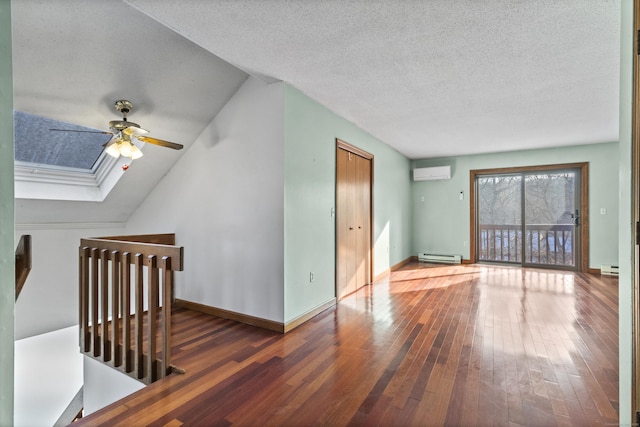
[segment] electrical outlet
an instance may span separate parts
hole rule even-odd
[[[600,214],[602,215],[606,215],[606,208],[600,208]]]
[[[310,272],[309,277],[309,282],[311,282],[309,283],[314,282],[315,278],[315,276],[313,272]]]

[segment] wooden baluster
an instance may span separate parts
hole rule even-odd
[[[79,321],[80,343],[81,351],[88,352],[91,350],[91,336],[89,332],[89,298],[90,294],[89,269],[89,265],[90,251],[88,247],[81,247],[80,250],[79,273],[79,298],[80,302],[79,307]]]
[[[158,291],[159,285],[157,258],[155,255],[149,255],[147,260],[148,264],[148,330],[148,347],[147,370],[147,384],[157,380],[156,359],[157,348],[156,327],[159,299]]]
[[[111,343],[112,367],[120,367],[122,363],[122,348],[120,345],[120,294],[120,270],[121,266],[120,259],[120,251],[112,251],[111,264],[112,269],[111,280],[112,280],[111,287]]]
[[[163,280],[162,297],[162,333],[163,341],[161,374],[163,377],[171,373],[171,313],[172,299],[173,273],[171,265],[171,258],[166,256],[162,258]]]
[[[109,309],[108,311],[109,297],[109,273],[108,269],[109,257],[109,250],[103,249],[101,252],[101,276],[100,280],[101,290],[101,329],[102,355],[102,359],[105,363],[111,360],[111,356],[109,344],[109,324],[108,317]]]
[[[144,379],[144,370],[143,339],[143,332],[144,310],[143,301],[144,297],[143,288],[143,256],[139,253],[135,255],[135,268],[134,272],[135,288],[135,341],[134,355],[135,369],[137,379]]]
[[[99,248],[92,248],[91,251],[91,315],[92,323],[91,327],[93,356],[96,357],[100,356],[101,352],[99,329],[99,277],[98,273],[99,269]]]
[[[122,318],[123,327],[122,334],[122,349],[124,361],[124,371],[128,373],[133,370],[133,365],[131,357],[131,254],[128,252],[123,252],[121,260],[121,296]]]

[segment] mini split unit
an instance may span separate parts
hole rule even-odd
[[[435,167],[417,168],[413,170],[413,180],[416,181],[443,180],[447,180],[451,179],[451,166],[439,166]]]

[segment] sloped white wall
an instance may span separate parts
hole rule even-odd
[[[163,178],[127,222],[126,234],[175,232],[178,245],[184,246],[185,270],[176,274],[176,294],[177,298],[279,322],[283,321],[284,188],[283,83],[268,84],[254,78],[249,78],[167,175]]]

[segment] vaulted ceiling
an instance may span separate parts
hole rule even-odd
[[[150,136],[186,145],[184,150],[176,151],[147,144],[144,148],[144,158],[133,163],[104,202],[57,201],[16,199],[16,221],[24,223],[57,222],[123,222],[188,148],[249,75],[231,65],[161,24],[119,0],[93,0],[89,2],[70,0],[27,0],[12,2],[12,20],[14,83],[14,110],[97,129],[108,130],[108,121],[122,119],[114,107],[115,100],[128,99],[135,105],[128,119],[151,131]],[[50,139],[59,138],[60,132],[51,132]]]
[[[96,129],[105,129],[109,120],[118,119],[112,103],[121,97],[135,102],[130,119],[152,132],[152,136],[184,144],[188,148],[249,74],[269,81],[284,80],[410,158],[419,158],[618,141],[620,0],[456,0],[289,1],[119,0],[25,0],[12,2],[14,86],[14,109]],[[60,211],[72,222],[79,208],[95,221],[124,220],[182,153],[147,145],[144,150],[147,161],[140,161],[125,174],[105,203],[87,205],[69,201]],[[18,200],[19,220],[27,222],[51,221],[51,209],[42,209],[44,202]]]

